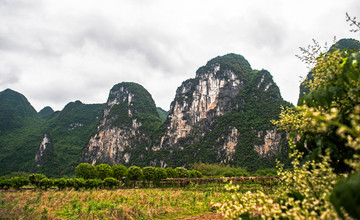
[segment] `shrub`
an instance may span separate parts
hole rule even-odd
[[[55,179],[54,182],[54,186],[58,187],[59,190],[63,190],[66,186],[66,179],[62,178],[58,178],[60,179]]]
[[[51,179],[49,179],[45,177],[46,178],[41,179],[39,182],[39,188],[46,190],[53,186],[54,184],[53,180]]]
[[[165,169],[167,176],[167,178],[177,178],[178,176],[178,174],[173,168],[169,167]]]
[[[101,165],[97,165],[96,168],[97,174],[97,178],[101,179],[102,180],[103,180],[108,177],[111,177],[112,175],[112,169],[110,165],[106,164],[99,164]]]
[[[154,185],[158,187],[160,186],[160,184],[161,180],[162,180],[167,178],[167,174],[165,170],[166,169],[160,168],[155,168],[155,176],[153,182],[154,180]]]
[[[119,185],[119,180],[116,179],[112,177],[107,177],[109,178],[105,178],[103,182],[104,187],[113,188]]]
[[[92,179],[97,177],[97,173],[95,168],[94,166],[87,163],[80,163],[75,169],[75,176],[78,178],[88,179]]]
[[[200,163],[196,163],[192,165],[191,168],[198,171],[202,173],[202,175],[212,177],[218,176],[222,176],[224,172],[229,171],[236,173],[241,172],[246,172],[246,170],[244,168],[240,167],[231,167],[230,165],[218,164],[210,164]]]
[[[201,178],[202,176],[201,172],[200,172],[196,170],[189,170],[188,173],[189,173],[189,177],[192,178]]]
[[[114,165],[110,168],[112,168],[112,177],[113,177],[118,180],[122,180],[126,175],[127,168],[123,165]]]
[[[75,183],[74,179],[70,178],[68,179],[66,179],[66,187],[69,188],[73,188],[75,184]]]
[[[9,179],[4,178],[0,179],[0,188],[7,190],[8,189],[12,186],[12,183],[10,179]]]
[[[86,180],[85,181],[85,187],[89,189],[95,189],[93,188],[97,189],[101,187],[102,187],[103,183],[104,182],[98,179],[88,179]]]
[[[155,168],[150,166],[146,167],[145,166],[142,170],[143,176],[145,180],[149,182],[150,181],[154,181],[155,179]]]
[[[79,190],[80,188],[84,188],[86,185],[86,183],[84,179],[82,178],[75,178],[74,177],[73,182],[74,180],[73,187],[75,190]]]
[[[277,176],[277,170],[274,168],[270,168],[268,169],[260,169],[255,172],[255,176],[263,177],[268,176]]]
[[[11,178],[11,186],[16,189],[18,190],[19,189],[24,186],[29,184],[29,180],[25,177],[15,177]]]
[[[127,175],[129,179],[129,180],[134,181],[136,181],[141,179],[143,175],[142,171],[139,167],[135,166],[130,166],[128,170]]]
[[[342,207],[353,219],[360,219],[360,182],[360,170],[346,178],[339,181],[335,186],[333,191],[332,191],[330,199],[336,210],[338,214],[341,218],[346,219],[342,211]]]
[[[179,167],[175,168],[176,173],[177,171],[178,177],[183,178],[187,178],[189,177],[189,173],[188,170],[182,167]]]
[[[235,173],[231,171],[227,171],[223,173],[223,176],[226,177],[234,177],[235,175]]]
[[[250,174],[246,172],[238,172],[237,171],[236,176],[241,177],[246,177],[250,176]]]
[[[29,174],[29,179],[30,183],[34,185],[38,188],[40,188],[40,181],[45,178],[46,178],[46,176],[42,174],[31,174],[30,176]]]

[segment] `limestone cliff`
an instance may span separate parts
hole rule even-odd
[[[164,132],[152,148],[155,153],[152,162],[154,164],[159,163],[175,166],[190,164],[195,162],[227,163],[245,166],[252,162],[259,163],[263,160],[272,160],[280,154],[287,154],[286,143],[285,136],[276,130],[269,120],[276,119],[280,111],[280,105],[289,105],[281,97],[279,89],[267,70],[252,70],[250,65],[243,56],[233,54],[229,54],[211,60],[204,66],[198,69],[195,78],[187,80],[177,89],[175,98],[171,105],[169,114],[164,126]]]
[[[45,157],[46,154],[50,147],[51,149],[53,146],[50,136],[48,133],[44,133],[43,139],[39,146],[35,156],[35,167],[37,168],[41,166]]]
[[[110,164],[124,164],[135,163],[135,161],[140,160],[146,155],[144,147],[149,140],[149,134],[162,123],[158,115],[155,104],[150,94],[141,86],[135,83],[130,83],[124,82],[114,86],[111,90],[106,105],[103,116],[97,128],[96,134],[91,137],[85,150],[84,149],[81,161],[93,164],[105,163]],[[143,151],[139,152],[140,147]]]

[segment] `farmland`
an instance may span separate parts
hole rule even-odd
[[[198,184],[194,182],[190,182],[183,186],[179,187],[175,183],[174,187],[152,188],[137,188],[93,189],[81,189],[77,190],[71,189],[58,190],[57,188],[51,188],[47,190],[43,190],[25,187],[19,190],[4,190],[0,192],[0,218],[27,219],[132,219],[173,219],[191,216],[197,216],[212,213],[217,211],[213,204],[220,202],[225,201],[231,197],[233,193],[225,190],[226,181],[218,185],[218,179],[208,183]],[[254,191],[262,189],[266,189],[270,194],[272,191],[268,184],[262,185],[261,180],[257,182],[255,181],[247,180],[240,186],[240,191]]]

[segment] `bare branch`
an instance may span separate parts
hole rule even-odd
[[[351,27],[355,26],[355,29],[351,29],[350,32],[355,32],[360,31],[360,22],[358,22],[356,21],[356,17],[351,18],[349,14],[347,12],[346,15],[346,21],[349,22]]]

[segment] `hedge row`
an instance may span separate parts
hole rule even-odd
[[[116,165],[110,166],[106,164],[102,164],[95,166],[83,163],[77,166],[75,170],[76,178],[71,178],[67,179],[63,178],[55,179],[50,179],[42,174],[32,174],[28,177],[14,177],[10,179],[0,178],[0,189],[8,189],[10,188],[19,189],[24,186],[31,185],[39,189],[48,189],[52,187],[56,187],[61,190],[65,188],[73,188],[77,190],[81,188],[91,189],[96,188],[112,188],[122,186],[130,186],[135,181],[143,181],[143,184],[147,182],[147,186],[150,186],[150,181],[155,187],[159,187],[161,180],[168,178],[198,178],[202,177],[201,172],[194,170],[187,170],[183,167],[179,167],[174,169],[170,168],[163,169],[163,168],[148,167],[140,168],[136,166],[132,166],[128,168],[122,165]]]
[[[75,176],[79,178],[88,179],[100,179],[102,180],[109,177],[112,177],[118,180],[128,179],[132,181],[149,181],[158,182],[163,179],[170,178],[199,178],[203,176],[199,171],[193,170],[188,170],[182,167],[172,168],[166,168],[166,169],[155,167],[150,166],[142,168],[136,166],[132,166],[128,168],[122,165],[115,165],[111,166],[107,164],[101,164],[96,166],[85,163],[80,163],[75,169]]]
[[[52,187],[56,187],[60,190],[67,188],[72,188],[77,190],[81,188],[92,189],[97,188],[95,189],[102,188],[109,188],[120,187],[121,181],[111,177],[105,178],[104,180],[96,179],[88,179],[86,180],[82,178],[71,178],[67,179],[63,178],[55,179],[50,179],[45,176],[41,174],[33,174],[28,177],[30,178],[22,177],[14,177],[10,179],[2,178],[0,180],[0,188],[5,190],[10,188],[19,189],[24,186],[31,185],[38,189],[42,189],[46,190]]]

